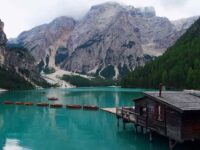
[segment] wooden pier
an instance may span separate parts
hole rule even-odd
[[[99,109],[109,113],[116,115],[116,108],[101,108]]]
[[[118,107],[116,108],[101,108],[101,110],[102,110],[109,113],[116,115],[117,119],[117,125],[119,128],[119,119],[122,119],[123,121],[123,126],[125,130],[126,124],[127,123],[132,123],[136,124],[137,113],[136,115],[135,111],[135,107]]]

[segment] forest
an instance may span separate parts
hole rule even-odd
[[[167,89],[174,89],[178,90],[187,89],[200,89],[200,17],[176,42],[173,46],[172,46],[161,56],[148,63],[143,67],[139,67],[137,68],[122,79],[121,83],[123,87],[129,87],[152,88],[158,88],[159,83],[163,83]]]

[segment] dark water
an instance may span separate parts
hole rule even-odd
[[[19,150],[87,150],[161,150],[168,150],[168,140],[162,137],[155,137],[154,143],[149,143],[148,136],[147,134],[143,134],[135,135],[134,128],[130,123],[125,131],[122,128],[122,124],[118,130],[116,124],[116,120],[115,116],[102,111],[71,110],[67,109],[38,108],[37,106],[11,106],[0,104],[0,149]],[[4,93],[0,95],[0,101],[8,100],[19,101],[44,102],[48,102],[47,97],[55,96],[60,100],[53,103],[70,104],[82,104],[80,105],[88,104],[97,105],[101,107],[129,106],[133,105],[132,99],[142,96],[140,89],[101,88],[76,88],[74,89],[48,89],[42,90],[20,91],[13,91]]]

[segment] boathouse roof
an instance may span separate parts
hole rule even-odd
[[[200,111],[200,95],[196,94],[188,93],[182,91],[178,92],[170,91],[162,91],[161,97],[159,96],[159,92],[155,92],[156,91],[152,92],[144,92],[144,95],[147,97],[166,104],[172,107],[174,107],[182,111]]]

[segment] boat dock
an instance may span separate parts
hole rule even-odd
[[[101,108],[100,110],[110,113],[116,115],[116,109],[118,108]]]
[[[122,119],[123,123],[123,127],[125,130],[126,124],[127,123],[131,123],[136,124],[138,120],[137,121],[138,117],[138,115],[139,114],[135,113],[135,107],[115,107],[117,108],[113,107],[115,108],[101,108],[101,110],[102,110],[109,113],[114,114],[117,118],[117,125],[119,128],[119,119]]]
[[[100,110],[107,112],[112,114],[117,115],[117,110],[121,110],[122,108],[121,106],[120,108],[118,107],[112,107],[108,108],[100,108]],[[129,107],[123,107],[124,108],[131,108]],[[135,108],[133,107],[132,107],[133,109]]]

